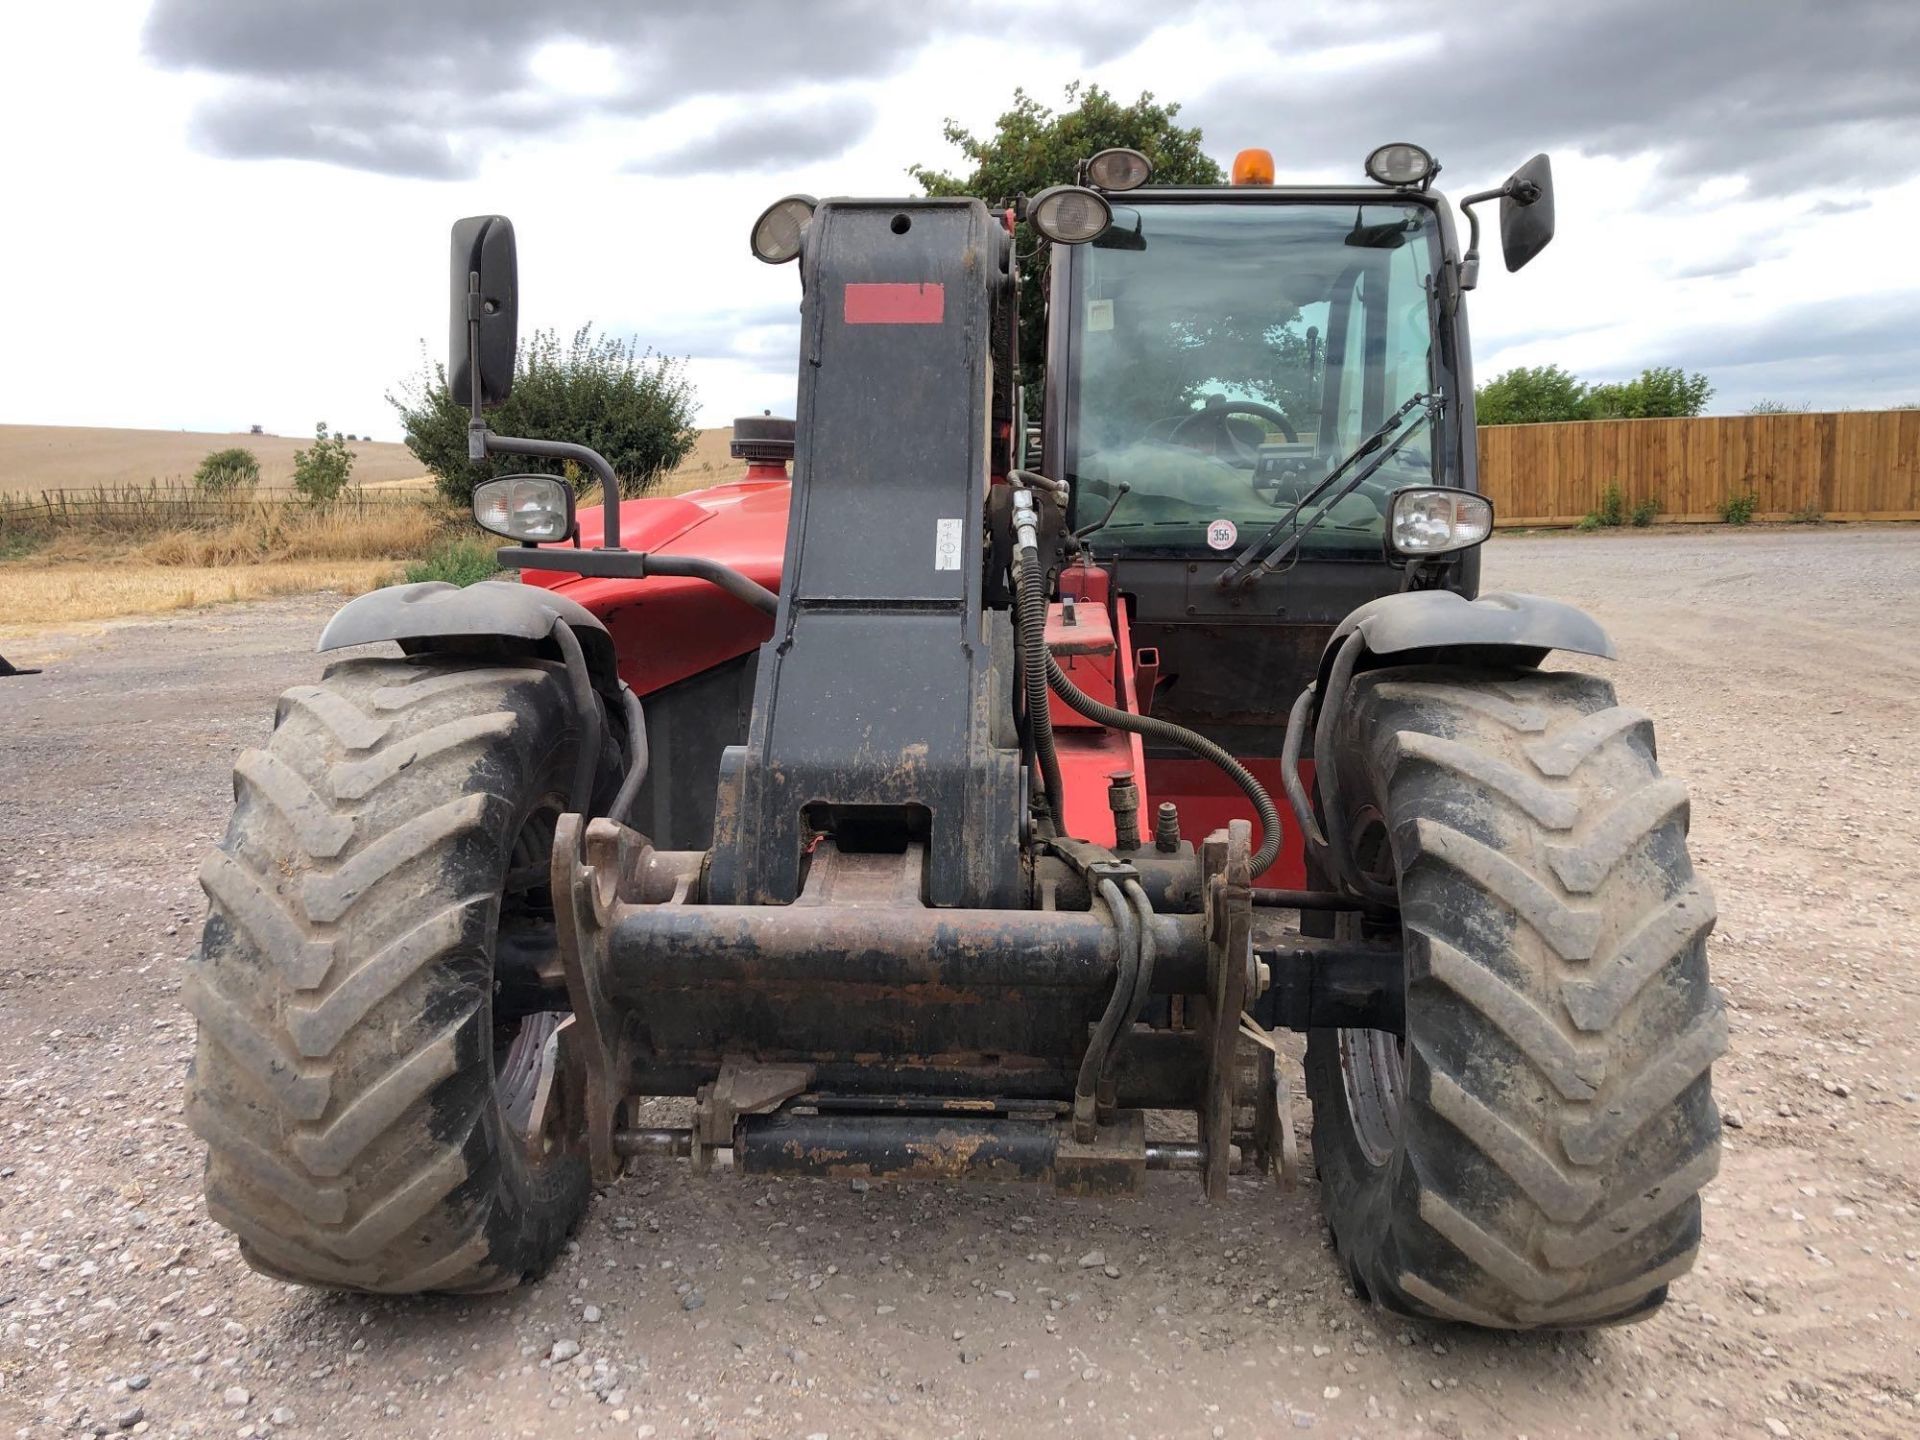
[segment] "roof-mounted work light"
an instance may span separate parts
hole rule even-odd
[[[1423,148],[1409,142],[1392,142],[1378,147],[1369,154],[1365,162],[1365,171],[1370,178],[1381,184],[1396,187],[1426,186],[1438,172],[1439,167],[1432,155]]]
[[[795,193],[776,201],[760,214],[751,231],[750,246],[755,257],[768,264],[782,264],[797,258],[806,226],[810,223],[817,205],[815,197]]]
[[[1049,188],[1028,200],[1025,219],[1045,238],[1058,244],[1078,244],[1090,241],[1105,231],[1111,222],[1112,212],[1109,203],[1096,191],[1075,185],[1062,185]]]
[[[1102,150],[1091,157],[1084,167],[1086,181],[1097,189],[1112,193],[1130,191],[1146,183],[1152,172],[1151,161],[1141,152],[1128,148],[1117,147]]]

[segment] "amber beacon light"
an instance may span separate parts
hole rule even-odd
[[[1274,183],[1275,167],[1273,157],[1270,151],[1258,147],[1240,150],[1234,158],[1231,169],[1231,184],[1236,185],[1270,185]]]

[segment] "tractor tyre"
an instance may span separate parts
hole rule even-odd
[[[210,1217],[234,1233],[255,1270],[308,1285],[388,1293],[485,1291],[508,1288],[547,1269],[584,1213],[591,1185],[577,1118],[557,1101],[554,1033],[564,1018],[541,987],[496,975],[497,939],[552,932],[547,872],[555,820],[567,808],[579,733],[563,669],[543,662],[424,656],[346,660],[282,697],[270,741],[237,759],[234,812],[223,843],[200,871],[210,915],[182,991],[199,1025],[186,1117],[209,1148],[204,1190]]]
[[[1332,747],[1338,828],[1359,872],[1397,890],[1398,920],[1351,918],[1346,933],[1401,938],[1406,962],[1406,1032],[1313,1030],[1306,1061],[1315,1154],[1332,1235],[1358,1293],[1398,1313],[1492,1328],[1581,1327],[1633,1321],[1660,1306],[1671,1281],[1691,1268],[1700,1241],[1700,1192],[1719,1165],[1720,1121],[1710,1093],[1710,1063],[1727,1048],[1726,1012],[1708,978],[1705,945],[1716,910],[1687,853],[1688,799],[1681,783],[1660,775],[1649,718],[1617,703],[1608,682],[1576,673],[1424,667],[1368,671],[1355,680]]]

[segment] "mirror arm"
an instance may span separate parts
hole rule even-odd
[[[1468,249],[1460,264],[1459,275],[1459,287],[1463,292],[1476,288],[1479,262],[1480,221],[1473,207],[1490,200],[1505,198],[1514,191],[1513,184],[1510,180],[1502,186],[1463,197],[1457,204],[1468,219],[1470,227]]]
[[[485,453],[502,453],[572,461],[595,476],[602,488],[603,537],[599,549],[621,550],[620,523],[620,496],[618,479],[609,462],[595,450],[580,444],[522,437],[500,436],[486,429],[484,421],[476,421],[478,437]]]
[[[603,534],[600,549],[621,550],[619,481],[609,462],[594,449],[578,444],[521,437],[504,437],[490,431],[483,416],[481,375],[479,362],[481,310],[480,273],[470,270],[467,309],[470,354],[475,357],[470,366],[469,460],[479,462],[491,453],[512,454],[571,461],[592,473],[600,482],[602,490]]]

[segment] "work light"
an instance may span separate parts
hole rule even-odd
[[[1143,185],[1151,175],[1151,163],[1145,155],[1132,148],[1107,148],[1093,155],[1086,165],[1086,177],[1094,187],[1106,192],[1125,192]]]
[[[1462,490],[1439,488],[1411,488],[1398,491],[1392,498],[1387,535],[1389,548],[1397,555],[1410,558],[1443,554],[1483,543],[1490,535],[1493,519],[1493,505],[1483,496]]]
[[[1420,146],[1407,142],[1393,142],[1378,147],[1367,156],[1365,170],[1369,177],[1379,183],[1396,187],[1418,185],[1431,179],[1437,168],[1433,157]]]
[[[1062,244],[1078,244],[1090,241],[1105,231],[1111,221],[1111,208],[1106,200],[1095,191],[1075,185],[1060,185],[1044,190],[1029,201],[1026,219],[1046,239]]]
[[[815,197],[795,193],[777,200],[759,216],[751,230],[750,247],[755,257],[768,264],[781,264],[795,259],[800,252],[802,236],[817,206]]]
[[[483,529],[500,536],[525,543],[562,541],[574,534],[574,494],[570,484],[559,478],[541,475],[515,475],[482,482],[473,492],[472,505],[475,519]]]

